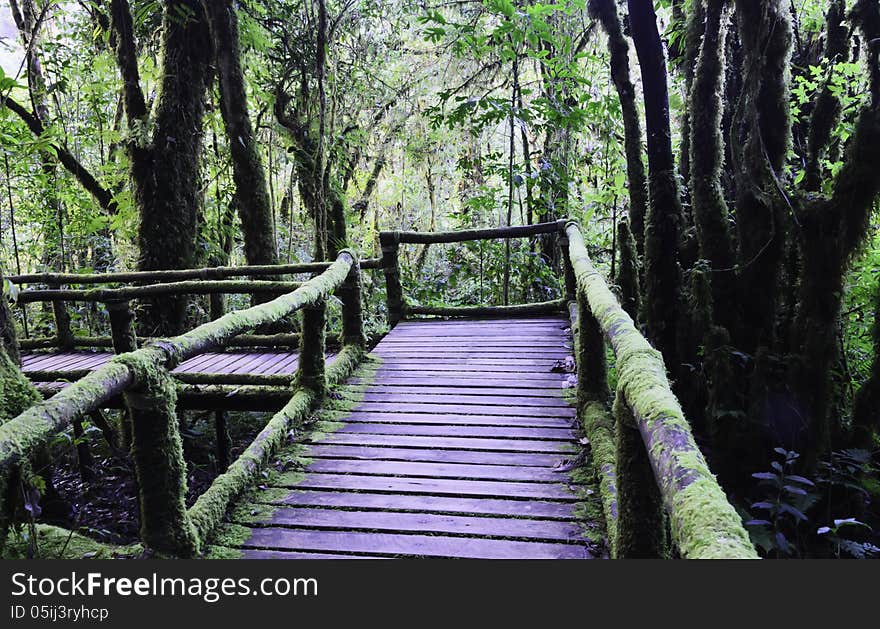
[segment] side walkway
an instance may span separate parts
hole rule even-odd
[[[572,354],[566,319],[559,317],[545,318],[401,322],[372,352],[364,369],[321,411],[309,439],[284,451],[263,485],[239,503],[217,540],[213,555],[258,558],[445,557],[476,558],[591,558],[596,548],[586,536],[597,537],[597,524],[585,520],[583,500],[592,492],[573,478],[580,463],[575,411],[563,396],[566,375],[557,366]]]

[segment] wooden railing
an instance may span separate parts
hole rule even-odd
[[[42,349],[113,348],[119,353],[132,350],[141,344],[151,342],[154,338],[138,338],[134,336],[131,302],[138,299],[162,296],[250,294],[271,298],[295,290],[303,283],[280,280],[269,281],[265,279],[237,281],[230,278],[265,278],[323,272],[331,263],[308,263],[228,267],[211,267],[195,269],[121,272],[87,274],[63,273],[38,273],[7,276],[6,279],[18,287],[14,301],[23,309],[30,303],[45,302],[51,303],[56,335],[20,339],[20,347],[24,350]],[[104,304],[108,312],[111,331],[109,336],[79,336],[72,331],[67,302],[87,302]],[[297,334],[274,333],[266,334],[240,335],[229,342],[228,347],[297,347],[300,341]],[[380,259],[368,259],[361,262],[360,269],[379,269]],[[225,312],[215,312],[212,305],[211,318],[217,318]],[[131,286],[110,286],[125,283],[136,284]],[[70,288],[74,286],[91,288]]]
[[[384,231],[379,234],[382,254],[381,267],[385,276],[389,325],[393,326],[409,315],[420,315],[456,317],[465,317],[544,314],[564,311],[566,299],[528,304],[499,306],[427,307],[411,305],[405,300],[400,275],[399,252],[400,244],[446,244],[473,241],[501,239],[506,240],[550,234],[561,234],[564,228],[565,220],[534,225],[445,232]]]
[[[593,460],[599,479],[613,554],[618,557],[667,557],[666,517],[673,543],[682,558],[758,558],[740,518],[711,473],[670,386],[661,354],[641,335],[590,259],[578,224],[572,221],[563,226],[569,250],[567,275],[577,288],[577,305],[572,307],[575,323],[579,413],[591,445]],[[613,421],[607,412],[608,384],[605,361],[607,341],[613,351],[618,381],[613,401]]]
[[[393,325],[410,315],[461,316],[487,316],[562,312],[567,300],[571,316],[578,369],[578,414],[591,445],[592,461],[598,476],[613,556],[620,557],[659,557],[671,554],[665,531],[671,530],[673,545],[681,557],[757,558],[754,549],[736,511],[712,475],[669,384],[662,357],[638,331],[592,263],[578,225],[570,220],[528,226],[438,233],[409,232],[381,232],[382,266],[386,279],[389,323]],[[406,302],[400,278],[399,247],[405,243],[434,244],[537,236],[555,233],[563,251],[565,300],[515,306],[432,308],[412,306]],[[606,360],[606,342],[611,347],[617,371],[617,389],[611,397]]]
[[[362,327],[360,266],[354,253],[344,249],[333,263],[310,265],[323,272],[273,300],[239,311],[231,312],[174,338],[155,340],[143,348],[123,353],[0,427],[0,544],[6,537],[6,531],[15,511],[13,498],[19,491],[17,479],[29,460],[76,419],[99,408],[122,394],[131,433],[131,456],[140,493],[140,531],[143,544],[159,552],[183,557],[196,554],[223,516],[231,500],[256,480],[261,468],[286,439],[291,426],[303,421],[329,385],[344,381],[363,356],[365,341]],[[169,372],[183,361],[196,355],[229,344],[237,337],[298,311],[302,311],[299,364],[291,397],[235,462],[205,491],[191,508],[185,509],[186,479],[176,405],[178,386]],[[342,303],[342,348],[331,367],[325,368],[326,299],[335,292]],[[262,267],[250,274],[250,270],[234,269],[164,272],[169,279],[188,280],[197,274],[268,275],[275,269]],[[87,283],[93,277],[52,275],[13,277],[17,282],[38,281],[59,285],[65,282]],[[117,274],[116,281],[154,281],[154,275]],[[129,312],[119,317],[130,327],[130,308],[121,307]],[[112,293],[110,302],[119,303],[120,293]],[[124,334],[114,335],[114,342],[122,341]],[[302,272],[299,264],[296,271],[286,268],[285,273]]]

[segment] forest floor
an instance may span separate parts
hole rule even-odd
[[[88,439],[95,463],[96,481],[85,481],[81,478],[74,448],[66,448],[53,459],[55,464],[52,472],[53,484],[58,495],[45,497],[40,522],[74,530],[107,544],[124,545],[139,542],[139,525],[136,482],[133,472],[128,463],[108,450],[102,439]],[[187,414],[187,428],[183,431],[185,455],[188,463],[186,506],[190,506],[210,485],[218,474],[214,457],[213,412],[194,411]],[[232,443],[232,461],[247,447],[268,419],[267,413],[229,412],[229,426]]]

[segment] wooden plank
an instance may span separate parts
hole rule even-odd
[[[257,368],[277,358],[276,353],[272,352],[245,352],[246,360],[238,362],[227,367],[227,373],[234,374],[253,374]]]
[[[307,445],[303,456],[312,457],[375,460],[385,460],[457,463],[535,467],[561,467],[574,456],[561,454],[496,452],[461,450],[439,450],[431,448],[406,448],[328,444]]]
[[[247,353],[231,352],[226,354],[226,358],[208,362],[201,367],[202,373],[227,374],[234,373],[234,369],[237,364],[248,362],[252,360],[252,356]]]
[[[232,355],[228,353],[214,352],[206,352],[206,353],[196,356],[180,364],[172,373],[204,373],[204,367],[213,362],[222,360],[224,358],[233,359]]]
[[[532,369],[524,369],[484,368],[455,365],[442,365],[426,364],[422,366],[392,365],[384,363],[377,372],[377,377],[410,375],[419,376],[454,377],[458,378],[467,377],[478,379],[506,378],[519,380],[527,382],[548,381],[562,383],[565,374],[549,371],[536,371]]]
[[[441,404],[493,406],[514,407],[525,406],[547,408],[571,408],[570,404],[560,396],[548,396],[540,397],[511,394],[502,395],[480,394],[468,394],[462,395],[449,392],[438,393],[421,388],[406,392],[370,389],[359,394],[360,401],[374,403],[410,403],[417,402],[424,405]]]
[[[298,354],[294,352],[277,352],[274,360],[268,361],[252,370],[251,373],[258,374],[277,373],[280,368],[292,361],[295,363],[298,361]]]
[[[575,439],[575,432],[568,428],[517,427],[495,426],[439,425],[374,423],[350,423],[341,428],[336,432],[354,434],[399,435],[500,438],[511,439],[524,438],[528,439],[571,440]]]
[[[399,384],[382,380],[362,389],[354,385],[343,385],[338,389],[344,393],[359,393],[381,395],[387,395],[396,393],[406,395],[417,395],[423,398],[432,397],[446,397],[485,396],[489,399],[495,396],[500,396],[521,399],[530,399],[534,398],[562,400],[562,402],[567,404],[563,396],[564,389],[546,389],[536,388],[532,389],[509,387],[442,386],[431,386],[433,387]]]
[[[302,477],[297,473],[282,473],[270,481],[269,486],[305,489],[324,489],[346,491],[364,491],[384,493],[414,493],[432,495],[467,496],[481,496],[485,497],[543,499],[566,501],[573,501],[577,499],[576,494],[566,485],[559,483],[534,483],[514,481],[506,482],[450,479],[440,478],[408,478],[404,477],[309,473]]]
[[[576,410],[568,405],[563,407],[557,406],[540,407],[530,406],[508,406],[471,404],[411,403],[402,400],[395,402],[370,402],[366,401],[359,403],[355,410],[392,413],[396,412],[407,413],[426,413],[436,415],[448,413],[462,415],[472,414],[477,415],[514,415],[524,417],[560,417],[572,419],[576,416]]]
[[[539,388],[561,394],[564,390],[563,386],[564,378],[548,378],[535,381],[529,381],[508,375],[501,377],[480,376],[479,374],[428,374],[417,372],[389,372],[382,375],[381,379],[375,381],[378,386],[413,386],[424,387],[428,390],[433,387],[457,387],[518,388],[531,390]],[[355,377],[349,379],[348,383],[354,385],[363,384],[363,379]]]
[[[567,472],[549,468],[522,467],[505,465],[481,465],[469,464],[366,460],[356,459],[317,459],[307,465],[305,470],[323,473],[400,476],[435,478],[452,478],[478,480],[545,482],[567,483],[571,481]]]
[[[585,540],[580,525],[570,521],[564,521],[465,516],[443,514],[409,513],[378,511],[347,511],[304,507],[300,508],[279,508],[264,522],[261,516],[238,515],[234,518],[234,522],[246,525],[262,524],[287,528],[304,529],[347,530],[443,534],[461,534],[487,537],[555,541],[583,544]]]
[[[291,353],[288,358],[274,366],[271,370],[267,371],[267,374],[290,374],[294,373],[298,367],[298,353]]]
[[[242,549],[242,559],[260,559],[283,560],[312,559],[353,560],[358,559],[388,559],[385,557],[379,557],[357,554],[345,554],[341,553],[337,554],[283,551],[279,550]]]
[[[395,556],[500,559],[587,559],[589,555],[585,547],[571,544],[423,535],[399,535],[383,533],[368,533],[345,531],[327,531],[293,530],[281,528],[256,528],[243,546],[267,549],[287,549],[301,551],[347,551]]]
[[[451,414],[435,415],[427,413],[388,413],[387,412],[357,411],[325,411],[331,419],[356,423],[362,422],[371,423],[452,425],[492,426],[567,428],[572,427],[572,421],[566,418],[552,417],[534,417],[510,415],[491,415]]]
[[[296,506],[314,506],[343,509],[362,508],[376,510],[389,510],[413,512],[425,512],[490,515],[567,520],[576,520],[575,504],[568,502],[537,500],[514,500],[495,498],[475,498],[409,494],[394,494],[318,491],[293,491],[283,499],[263,501],[259,491],[254,498],[255,502]]]
[[[328,443],[370,446],[401,447],[498,451],[560,454],[571,452],[574,448],[570,442],[550,441],[490,439],[469,438],[403,436],[381,435],[361,435],[341,433],[333,433],[325,437],[324,442]]]
[[[465,370],[472,371],[498,372],[517,371],[521,372],[544,371],[550,371],[560,360],[553,358],[510,358],[482,359],[478,358],[466,359],[448,358],[444,356],[434,357],[425,356],[405,358],[395,357],[383,357],[383,364],[386,368],[413,367],[418,368],[428,366],[433,369],[441,369],[455,371]]]

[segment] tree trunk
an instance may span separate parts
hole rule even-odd
[[[724,50],[726,38],[726,0],[708,0],[705,7],[705,33],[698,57],[689,98],[691,183],[692,207],[701,257],[710,263],[714,321],[731,330],[736,320],[736,304],[734,268],[735,262],[728,210],[722,183],[724,148],[722,133],[722,83],[725,72]]]
[[[248,110],[245,82],[241,64],[241,56],[237,13],[232,0],[201,0],[209,21],[220,89],[220,106],[231,153],[237,202],[244,240],[245,257],[249,265],[277,264],[278,258],[273,231],[272,212],[266,177]]]
[[[168,0],[163,18],[161,81],[158,100],[150,117],[140,86],[132,19],[128,4],[123,0],[113,0],[111,7],[114,29],[117,35],[117,60],[125,85],[125,107],[130,131],[134,137],[129,146],[134,197],[140,218],[138,270],[180,269],[193,267],[197,260],[197,233],[201,208],[200,169],[206,89],[209,83],[211,45],[206,18],[199,0]],[[169,335],[182,331],[185,326],[185,298],[168,297],[144,302],[139,321],[141,336]],[[155,119],[149,139],[146,127],[150,118]]]
[[[653,4],[650,0],[628,0],[630,26],[641,70],[645,106],[649,178],[649,205],[645,231],[645,292],[644,315],[649,336],[664,355],[670,370],[677,371],[676,333],[680,278],[678,255],[682,210],[672,148],[666,62]]]
[[[608,36],[608,43],[611,59],[611,77],[614,83],[621,106],[624,128],[624,143],[627,167],[628,185],[630,200],[629,223],[634,239],[639,258],[644,255],[644,224],[648,203],[648,197],[642,145],[642,131],[636,100],[636,93],[630,77],[629,56],[629,47],[623,32],[615,0],[591,0],[589,7],[592,15],[599,20]]]

